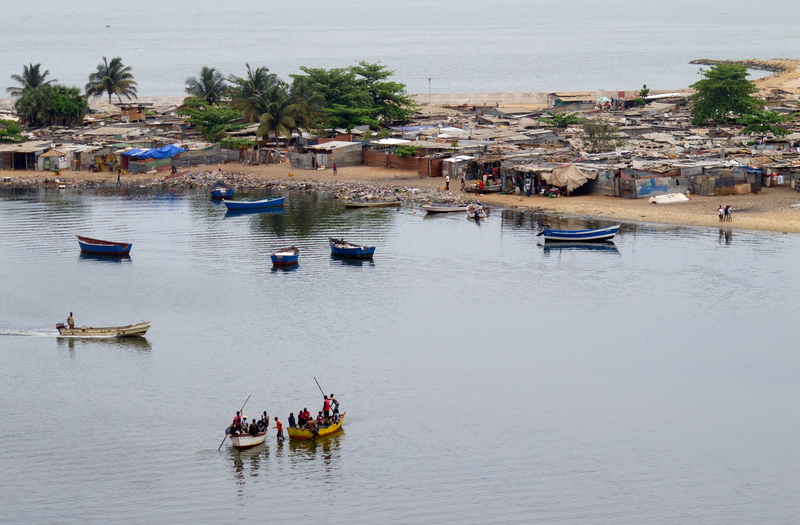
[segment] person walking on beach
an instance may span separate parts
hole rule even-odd
[[[337,175],[337,165],[335,162],[332,167],[334,177],[335,176]]]
[[[725,220],[725,212],[721,204],[718,208],[718,213],[719,221],[721,222]]]
[[[732,209],[730,205],[727,205],[725,208],[725,221],[732,221]]]

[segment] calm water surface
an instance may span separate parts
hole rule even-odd
[[[496,209],[479,225],[459,215],[424,217],[418,209],[347,210],[324,195],[289,194],[285,212],[231,216],[204,194],[102,190],[0,192],[0,440],[0,523],[221,523],[247,517],[337,523],[461,523],[716,524],[793,523],[800,514],[800,358],[797,351],[800,237],[793,235],[627,224],[609,249],[554,248],[537,245],[538,216]],[[340,400],[348,416],[344,434],[315,444],[276,443],[272,429],[265,445],[242,453],[218,444],[233,414],[251,394],[245,413],[286,417],[304,407],[318,411],[322,402],[313,377]],[[58,339],[53,328],[72,310],[79,325],[114,325],[150,319],[154,324],[144,340],[115,341]],[[75,233],[134,243],[130,259],[110,260],[79,256]],[[328,234],[378,246],[374,262],[347,264],[329,257]],[[291,243],[302,249],[299,269],[273,272],[267,254]],[[561,226],[595,226],[600,222],[571,220]]]

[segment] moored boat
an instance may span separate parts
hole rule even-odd
[[[79,245],[82,252],[98,255],[124,256],[129,255],[132,247],[132,243],[122,243],[95,239],[82,236],[76,236],[78,240]]]
[[[75,327],[71,328],[61,323],[55,325],[61,337],[80,337],[107,338],[137,336],[144,336],[153,322],[142,322],[130,325],[113,327]]]
[[[264,431],[254,435],[248,434],[228,434],[232,445],[236,448],[243,449],[250,448],[263,443],[265,441],[266,431]]]
[[[285,201],[285,197],[270,197],[270,198],[251,200],[233,200],[223,199],[223,202],[228,210],[245,210],[254,209],[283,206]]]
[[[217,187],[210,190],[210,194],[211,198],[216,199],[223,199],[232,197],[235,191],[231,188],[225,187]]]
[[[427,214],[442,213],[463,212],[467,210],[467,205],[459,205],[437,204],[427,204],[423,205],[422,204],[422,208]]]
[[[326,427],[317,428],[316,433],[308,429],[302,428],[288,428],[288,435],[291,440],[306,440],[304,441],[314,440],[330,436],[340,431],[345,419],[346,413],[342,413],[337,423],[334,423]]]
[[[607,241],[613,238],[621,227],[620,223],[615,225],[602,228],[578,230],[553,230],[549,225],[545,225],[544,229],[537,235],[544,237],[545,241],[565,242],[594,242]]]
[[[352,244],[341,239],[336,239],[329,237],[329,242],[332,255],[342,257],[357,259],[372,259],[373,255],[375,251],[375,247],[371,247]]]
[[[299,249],[294,246],[289,246],[291,247],[284,248],[275,252],[271,255],[271,259],[274,266],[291,266],[298,263],[299,253]]]
[[[484,209],[482,205],[478,204],[469,204],[466,208],[467,218],[478,219],[485,218],[486,214]]]

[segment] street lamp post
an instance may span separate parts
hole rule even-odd
[[[427,79],[429,83],[429,108],[432,104],[432,99],[431,82],[432,78],[430,77],[427,78]]]

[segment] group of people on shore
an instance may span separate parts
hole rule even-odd
[[[324,395],[323,408],[318,414],[316,418],[312,418],[307,408],[298,412],[297,419],[292,412],[288,418],[289,427],[295,429],[304,429],[309,430],[316,436],[319,429],[339,422],[339,403],[332,393],[330,396]],[[237,411],[232,423],[227,432],[230,436],[245,435],[255,436],[268,430],[269,424],[269,416],[265,410],[260,419],[248,422],[248,417]],[[275,426],[278,442],[285,440],[283,433],[283,425],[278,417],[274,417]]]
[[[732,221],[732,209],[730,205],[726,205],[723,209],[723,206],[719,204],[718,211],[719,222],[727,222]]]

